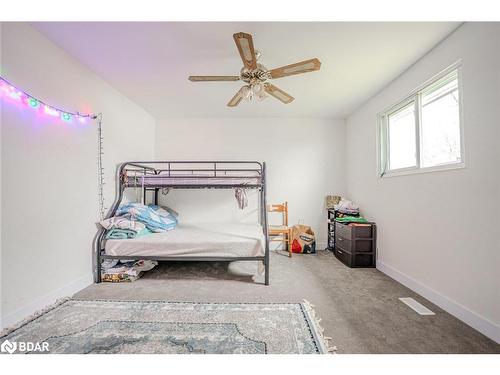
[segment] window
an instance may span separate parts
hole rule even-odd
[[[455,64],[404,100],[383,113],[379,115],[380,133],[379,143],[380,151],[379,170],[380,176],[454,168],[463,166],[462,133],[460,102],[460,67]]]

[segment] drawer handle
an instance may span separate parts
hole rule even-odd
[[[343,241],[343,238],[339,237],[338,240],[339,241]]]
[[[336,251],[340,254],[342,254],[344,253],[340,250],[338,250]]]

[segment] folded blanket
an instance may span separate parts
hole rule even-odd
[[[177,225],[177,217],[160,206],[153,205],[149,206],[138,203],[127,203],[119,207],[116,213],[116,216],[124,217],[130,220],[138,221],[144,224],[146,228],[154,232],[165,232],[174,229]]]
[[[137,231],[129,229],[113,228],[109,230],[108,230],[105,237],[107,239],[129,239],[142,236],[147,235],[151,233],[151,231],[146,228],[141,229],[143,230]]]

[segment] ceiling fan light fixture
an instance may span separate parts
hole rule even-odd
[[[261,101],[265,100],[268,96],[266,92],[264,91],[260,93],[256,96],[259,101]]]
[[[261,82],[256,82],[258,83],[254,83],[244,86],[244,89],[242,93],[242,97],[247,101],[251,101],[255,99],[261,101],[267,98],[267,93],[265,91],[265,87],[263,83]]]

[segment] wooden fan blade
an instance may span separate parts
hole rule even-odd
[[[243,98],[243,94],[246,89],[247,86],[243,86],[233,97],[228,103],[227,106],[231,107],[235,107],[240,103]]]
[[[312,58],[314,59],[307,60],[300,62],[281,67],[273,69],[269,71],[271,78],[278,78],[298,74],[319,70],[321,65],[320,61],[316,58]]]
[[[188,79],[193,82],[198,82],[217,81],[237,81],[241,78],[238,76],[189,76]]]
[[[240,55],[245,67],[248,69],[253,70],[257,68],[257,60],[255,54],[252,36],[249,34],[241,32],[233,34],[233,37],[238,49]]]
[[[291,103],[294,99],[295,98],[291,96],[277,87],[271,84],[266,84],[265,89],[265,91],[269,94],[273,96],[285,104],[287,104]]]

